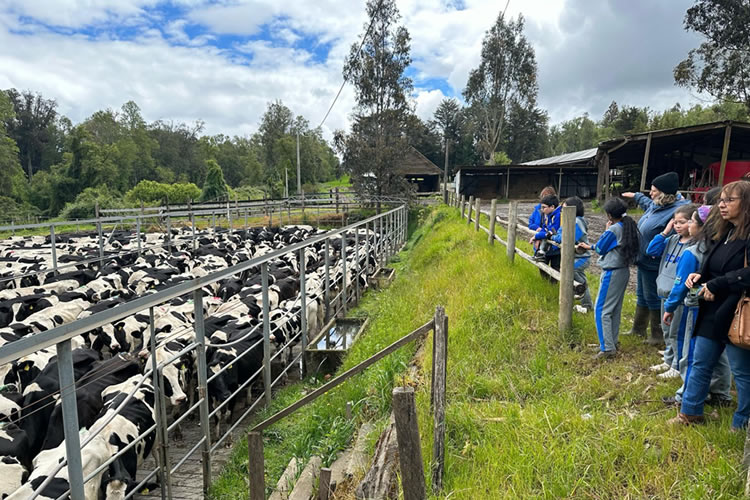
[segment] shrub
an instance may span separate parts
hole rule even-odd
[[[165,201],[172,204],[186,203],[192,200],[200,199],[201,191],[199,187],[192,183],[181,183],[169,184],[148,180],[142,180],[135,187],[128,191],[125,197],[128,202],[134,204],[142,202],[149,204],[153,203],[160,204]]]
[[[74,219],[82,219],[93,218],[95,215],[95,206],[98,201],[100,209],[122,208],[124,204],[120,195],[115,191],[111,191],[105,184],[95,188],[91,187],[85,189],[77,196],[73,202],[66,203],[60,214],[60,218],[69,220]]]

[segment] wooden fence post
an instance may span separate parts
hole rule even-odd
[[[517,232],[518,208],[518,201],[511,201],[509,207],[508,239],[507,246],[507,258],[513,263],[515,256],[516,236]]]
[[[318,493],[317,500],[328,500],[332,492],[331,487],[331,468],[320,468],[319,480]]]
[[[489,234],[488,241],[490,245],[494,245],[495,237],[496,213],[496,207],[497,201],[494,197],[491,202],[490,215],[490,219]]]
[[[480,221],[481,209],[481,198],[477,197],[475,201],[475,231],[479,230]]]
[[[469,197],[468,205],[467,224],[468,225],[472,224],[471,223],[471,218],[474,200],[474,196],[473,195]]]
[[[561,226],[562,236],[559,291],[559,308],[558,325],[560,332],[564,332],[570,329],[572,322],[572,313],[574,296],[573,281],[575,253],[575,238],[576,210],[574,206],[562,208],[562,221]]]
[[[398,387],[393,389],[393,400],[392,404],[396,428],[401,476],[404,495],[404,500],[425,500],[426,492],[420,440],[413,387]]]
[[[250,432],[247,437],[248,443],[248,454],[249,496],[250,500],[265,500],[264,458],[263,449],[262,433],[258,432]]]
[[[433,347],[433,374],[432,387],[434,396],[433,407],[433,458],[432,485],[433,493],[436,493],[442,489],[442,482],[444,470],[445,454],[444,450],[445,428],[446,389],[447,361],[448,319],[442,306],[437,306],[434,318]]]
[[[462,220],[465,214],[465,195],[461,195],[460,202],[461,216]]]

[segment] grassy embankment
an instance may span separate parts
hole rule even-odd
[[[639,338],[622,337],[622,355],[610,362],[593,362],[596,338],[592,316],[575,316],[573,331],[562,336],[556,331],[557,287],[541,280],[536,269],[521,260],[510,266],[501,245],[488,246],[485,232],[476,233],[458,218],[454,209],[444,208],[434,211],[412,235],[408,249],[399,256],[397,279],[387,291],[369,294],[352,314],[369,313],[372,327],[353,348],[346,369],[431,318],[436,304],[445,305],[449,320],[448,394],[445,490],[437,498],[739,498],[744,484],[740,467],[744,435],[728,432],[733,409],[721,409],[717,420],[698,428],[670,428],[665,422],[676,412],[663,406],[659,397],[673,393],[677,381],[658,381],[646,368],[657,361],[655,350],[642,345]],[[417,397],[425,470],[429,470],[432,437],[428,381],[402,381],[404,368],[414,351],[411,347],[375,365],[371,369],[265,433],[267,484],[274,483],[292,455],[321,454],[329,463],[360,421],[371,418],[384,426],[393,383],[419,383]],[[243,443],[236,448],[232,462],[212,488],[214,498],[245,498],[247,454]],[[299,398],[304,386],[285,388],[269,413]],[[355,418],[350,422],[344,418],[345,401],[355,401]],[[635,299],[627,296],[624,318],[631,317]],[[422,369],[429,374],[429,354]]]

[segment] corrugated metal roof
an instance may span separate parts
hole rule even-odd
[[[585,162],[594,158],[597,154],[598,148],[592,148],[584,150],[546,158],[521,163],[521,165],[541,166],[542,165],[558,165]]]

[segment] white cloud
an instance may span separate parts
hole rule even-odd
[[[4,10],[8,11],[17,16],[23,16],[34,19],[46,24],[63,27],[76,28],[109,21],[126,21],[133,22],[134,18],[138,18],[145,15],[144,8],[156,5],[161,0],[99,0],[95,1],[85,0],[30,0],[16,2],[12,1],[0,2],[0,8],[5,3]]]
[[[421,90],[417,91],[415,100],[416,102],[416,113],[422,120],[427,121],[433,118],[434,113],[442,100],[446,97],[441,90],[436,89],[434,90]]]

